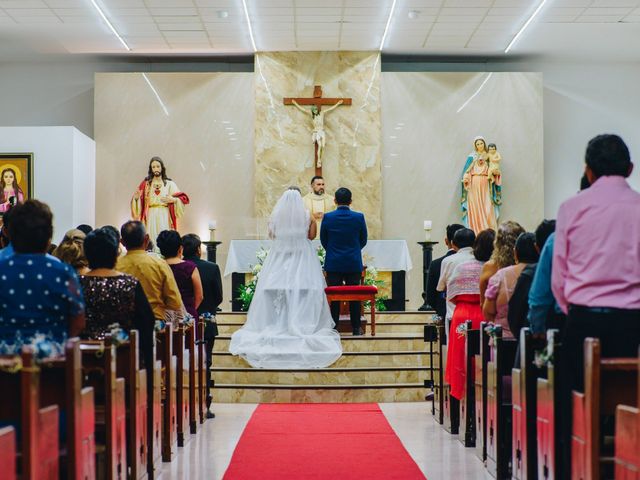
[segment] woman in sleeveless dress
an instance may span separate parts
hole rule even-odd
[[[232,354],[240,356],[255,368],[276,368],[299,369],[328,367],[343,354],[339,335],[333,328],[333,322],[324,290],[326,285],[318,258],[310,240],[315,237],[316,223],[305,208],[299,190],[291,188],[285,192],[274,207],[269,226],[269,232],[273,242],[260,274],[255,293],[249,309],[246,324],[232,335],[229,349]]]

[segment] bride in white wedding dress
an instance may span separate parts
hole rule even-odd
[[[314,238],[316,225],[305,208],[299,190],[291,188],[282,195],[273,210],[269,225],[269,233],[273,242],[260,274],[245,325],[232,335],[229,349],[232,354],[240,356],[256,368],[273,368],[302,369],[328,367],[343,354],[339,333],[333,329],[334,324],[324,290],[326,285],[318,258],[309,238]]]

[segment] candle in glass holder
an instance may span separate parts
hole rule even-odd
[[[215,232],[217,227],[217,223],[216,220],[211,220],[209,223],[210,241],[215,241]]]
[[[424,221],[425,239],[426,241],[430,241],[431,239],[432,220],[426,220]]]

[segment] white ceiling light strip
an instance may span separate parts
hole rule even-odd
[[[246,0],[242,0],[244,11],[245,16],[249,31],[252,47],[254,52],[257,52],[256,44],[255,41],[251,22],[249,17],[248,10],[246,3]]]
[[[533,13],[514,37],[506,48],[504,52],[506,55],[511,49],[517,42],[521,36],[531,23],[536,17],[545,5],[548,0],[542,0],[538,6]]]
[[[390,25],[395,9],[397,0],[393,0],[393,1],[389,15],[386,24],[380,45],[379,50],[382,51],[384,46],[389,29]]]
[[[95,0],[90,0],[94,7],[107,25],[112,32],[126,49],[127,51],[131,51],[131,49],[125,41],[119,34],[115,28],[112,24],[108,19],[103,11],[100,7]]]
[[[154,94],[165,114],[165,115],[169,116],[169,112],[156,89],[155,88],[150,81],[146,74],[147,73],[142,73],[142,75],[148,85]]]
[[[460,113],[480,92],[492,76],[494,72],[490,72],[475,93],[458,109],[456,113]]]

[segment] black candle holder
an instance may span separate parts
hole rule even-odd
[[[217,241],[203,241],[202,243],[206,245],[207,249],[207,260],[214,263],[217,263],[216,259],[217,257],[217,247],[223,242]]]
[[[428,304],[427,299],[427,295],[426,291],[427,289],[428,273],[431,262],[432,262],[433,250],[434,245],[438,244],[440,242],[426,241],[416,242],[422,246],[423,254],[423,291],[422,295],[423,299],[423,304],[419,307],[418,311],[428,311],[433,310],[433,307]]]

